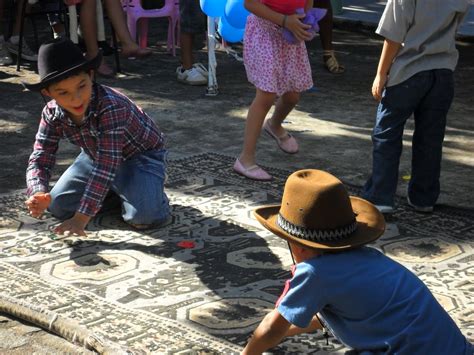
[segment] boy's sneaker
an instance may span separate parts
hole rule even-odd
[[[176,71],[178,81],[189,85],[207,85],[208,79],[207,81],[207,77],[202,74],[200,70],[193,66],[193,67],[187,70],[184,70],[182,66],[179,66]]]
[[[37,54],[31,49],[25,41],[23,41],[22,45],[22,49],[21,58],[25,60],[36,62],[38,58]],[[12,42],[10,37],[10,39],[7,43],[6,41],[5,44],[7,48],[10,52],[11,53],[15,55],[18,55],[18,42]]]
[[[412,207],[415,211],[425,213],[432,213],[434,209],[434,206],[418,206],[412,203],[410,200],[409,196],[407,194],[407,201],[408,205]]]
[[[0,66],[7,66],[13,64],[13,60],[9,52],[6,50],[5,45],[4,43],[0,43]]]
[[[193,64],[193,68],[195,68],[206,78],[207,78],[209,74],[207,69],[203,64],[198,62],[198,63]]]
[[[394,212],[394,208],[393,206],[385,205],[373,205],[383,214],[390,214]]]

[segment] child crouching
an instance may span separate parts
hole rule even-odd
[[[161,223],[169,217],[169,204],[164,189],[167,151],[164,147],[164,135],[149,116],[126,96],[108,87],[93,82],[93,72],[101,63],[101,54],[90,60],[86,60],[79,48],[69,40],[60,39],[40,46],[38,64],[41,81],[37,83],[24,83],[24,87],[52,98],[44,107],[32,154],[29,159],[27,171],[27,206],[32,217],[40,217],[46,209],[63,222],[55,228],[54,232],[60,234],[75,234],[85,236],[85,229],[89,221],[100,209],[108,192],[113,191],[121,198],[122,218],[132,226],[142,229]],[[65,139],[81,148],[81,152],[49,192],[49,181],[54,164],[60,139]]]
[[[445,310],[441,306],[420,279],[400,264],[374,249],[364,245],[382,236],[386,224],[381,213],[370,203],[358,197],[349,196],[343,184],[331,174],[317,170],[302,170],[294,173],[287,179],[281,204],[258,208],[255,212],[258,221],[274,234],[288,241],[291,253],[296,263],[292,279],[288,281],[283,294],[277,302],[276,308],[267,315],[257,328],[242,354],[260,354],[264,351],[275,346],[285,337],[326,327],[339,340],[358,354],[444,354],[463,355],[472,354],[474,350]]]

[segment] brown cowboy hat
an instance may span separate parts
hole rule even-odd
[[[102,57],[100,52],[93,58],[89,60],[84,57],[80,48],[68,39],[59,38],[50,41],[42,45],[39,50],[38,57],[38,70],[40,78],[40,82],[32,83],[22,82],[24,87],[32,91],[39,91],[44,88],[53,83],[58,82],[66,78],[82,71],[96,70],[101,63]]]
[[[318,170],[308,169],[294,172],[287,179],[284,190],[281,204],[260,207],[253,211],[257,219],[264,227],[276,235],[289,241],[294,242],[306,247],[329,250],[340,250],[353,248],[374,241],[382,235],[385,229],[385,221],[383,215],[369,202],[363,199],[348,195],[347,191],[342,182],[331,174]]]

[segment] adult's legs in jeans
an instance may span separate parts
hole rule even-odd
[[[122,216],[125,222],[138,227],[142,227],[163,222],[168,218],[170,212],[168,199],[164,191],[164,184],[166,168],[167,165],[166,160],[167,150],[155,150],[142,153],[122,163],[118,170],[114,181],[111,188],[114,192],[118,194],[122,202]]]
[[[412,171],[407,193],[412,203],[417,206],[424,207],[434,206],[439,195],[440,189],[440,184],[439,180],[441,167],[442,149],[446,123],[446,117],[453,99],[454,93],[454,89],[453,72],[446,69],[431,70],[431,86],[429,90],[414,113],[415,127],[412,144]]]
[[[72,164],[61,176],[50,192],[52,200],[48,209],[54,217],[64,220],[72,217],[77,210],[78,207],[93,168],[93,161],[86,153],[81,152]]]

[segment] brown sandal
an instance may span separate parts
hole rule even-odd
[[[334,51],[335,50],[325,50],[323,54],[323,59],[325,63],[325,65],[328,71],[334,74],[339,74],[344,73],[345,69],[345,67],[338,62],[335,56]]]

